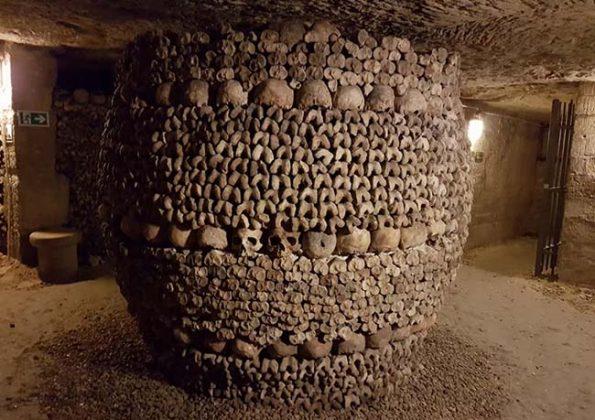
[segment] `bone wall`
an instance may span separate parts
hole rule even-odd
[[[97,186],[98,182],[98,163],[100,140],[107,111],[107,103],[108,99],[104,94],[90,93],[84,89],[77,89],[73,91],[56,90],[54,94],[53,109],[57,119],[56,138],[56,171],[69,179],[69,204],[68,223],[79,230],[82,234],[82,240],[79,246],[79,254],[83,262],[98,262],[104,254],[104,244],[100,229],[97,205],[99,199]]]
[[[432,322],[458,265],[467,233],[471,201],[468,152],[459,93],[458,57],[442,49],[416,53],[408,40],[390,36],[378,40],[362,29],[354,39],[343,37],[336,26],[323,21],[310,24],[287,22],[254,32],[240,32],[224,25],[219,32],[186,34],[152,33],[139,38],[127,48],[122,60],[102,144],[102,213],[109,246],[116,259],[117,279],[146,339],[169,373],[208,394],[252,401],[272,400],[302,405],[308,408],[357,405],[390,392],[410,370],[414,351]]]

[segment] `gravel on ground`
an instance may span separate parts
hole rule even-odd
[[[423,364],[393,398],[350,412],[334,411],[316,414],[293,411],[282,408],[256,406],[193,395],[168,383],[152,364],[150,356],[140,337],[133,320],[120,310],[113,313],[100,313],[91,316],[83,326],[55,337],[39,346],[40,351],[45,355],[38,395],[43,408],[50,418],[70,419],[91,418],[191,418],[212,419],[235,418],[274,419],[279,418],[384,418],[407,419],[434,418],[497,418],[508,397],[491,355],[457,337],[444,326],[437,326],[428,336],[421,357]]]

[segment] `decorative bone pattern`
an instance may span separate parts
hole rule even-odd
[[[458,57],[441,49],[416,54],[407,40],[394,37],[375,38],[361,30],[354,41],[343,37],[330,22],[291,22],[257,32],[240,32],[226,26],[217,34],[145,34],[129,46],[121,62],[117,86],[105,129],[102,153],[105,229],[117,261],[118,282],[148,342],[168,370],[205,393],[250,401],[280,401],[312,407],[353,406],[391,391],[411,368],[411,355],[433,322],[458,265],[467,231],[471,200],[468,155],[458,91]]]

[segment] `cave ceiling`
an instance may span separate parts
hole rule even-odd
[[[98,52],[117,50],[139,33],[152,29],[194,30],[218,22],[228,22],[241,27],[262,26],[273,20],[300,17],[310,21],[321,17],[335,22],[347,32],[352,28],[364,28],[377,35],[392,34],[410,37],[420,48],[440,46],[459,51],[463,58],[463,94],[473,99],[490,92],[502,92],[501,87],[519,85],[551,85],[545,89],[547,94],[562,83],[595,81],[595,0],[452,0],[448,1],[428,0],[324,0],[314,1],[292,0],[51,0],[1,0],[0,5],[0,38],[9,41],[56,48],[92,49]]]

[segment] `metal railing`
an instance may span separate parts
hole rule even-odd
[[[535,276],[546,276],[553,280],[557,278],[556,270],[559,250],[561,243],[561,234],[564,214],[565,198],[574,125],[574,102],[564,103],[558,100],[553,101],[546,147],[546,166],[544,187],[545,201],[545,207],[539,225],[539,234],[535,267]]]

